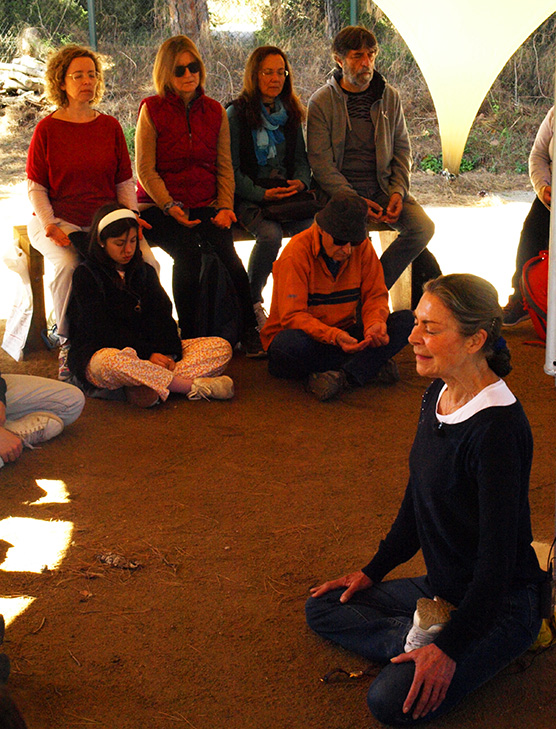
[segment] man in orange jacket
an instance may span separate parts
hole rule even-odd
[[[273,293],[269,317],[261,333],[261,340],[269,355],[269,372],[278,377],[307,380],[307,390],[322,401],[334,398],[351,386],[363,386],[376,377],[384,382],[396,382],[399,378],[396,365],[391,358],[404,347],[413,326],[413,314],[407,310],[389,313],[388,294],[381,265],[367,235],[367,205],[364,199],[351,192],[339,192],[331,198],[324,209],[318,213],[312,226],[292,238],[273,267]]]

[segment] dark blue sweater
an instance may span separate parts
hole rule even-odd
[[[421,548],[432,592],[458,606],[449,623],[435,641],[436,645],[456,661],[470,642],[485,633],[495,620],[502,602],[514,587],[541,581],[542,574],[533,548],[528,493],[533,446],[529,423],[519,402],[506,406],[486,408],[463,422],[451,425],[440,424],[436,417],[436,404],[443,382],[437,379],[423,396],[420,420],[410,457],[410,478],[399,513],[387,537],[382,541],[374,558],[363,570],[374,582],[379,581],[396,566],[407,561]]]

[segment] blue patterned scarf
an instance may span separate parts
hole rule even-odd
[[[269,113],[265,106],[261,103],[262,119],[262,126],[257,129],[252,130],[253,138],[258,165],[262,167],[266,166],[268,160],[276,157],[276,146],[284,142],[285,138],[282,129],[286,123],[288,118],[287,111],[278,96],[275,101],[275,109],[273,113]]]

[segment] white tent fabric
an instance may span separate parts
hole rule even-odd
[[[556,0],[534,0],[530,4],[519,0],[466,0],[459,2],[451,0],[374,0],[389,18],[407,43],[420,67],[431,93],[437,113],[442,141],[444,167],[454,174],[458,173],[461,160],[470,128],[485,95],[507,61],[532,32],[556,10]]]

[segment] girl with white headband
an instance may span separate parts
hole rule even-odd
[[[132,211],[112,203],[100,208],[94,216],[89,238],[88,258],[74,271],[71,297],[67,312],[71,344],[67,360],[69,368],[87,391],[93,387],[112,391],[121,389],[127,400],[141,407],[149,407],[167,399],[170,392],[182,393],[191,399],[228,399],[234,395],[232,378],[220,376],[232,356],[231,346],[226,340],[216,337],[204,337],[181,341],[172,314],[172,305],[153,268],[144,262],[138,244],[138,223]]]

